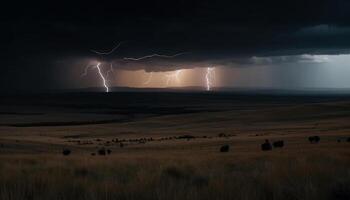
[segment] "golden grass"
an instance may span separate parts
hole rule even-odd
[[[75,155],[69,157],[46,155],[10,155],[0,157],[0,200],[42,199],[59,200],[68,199],[77,200],[118,199],[237,199],[350,199],[350,158],[349,153],[338,153],[313,151],[303,154],[288,154],[277,152],[260,152],[247,156],[239,154],[219,154],[221,153],[194,156],[195,152],[189,155],[184,153],[169,154],[165,153],[153,154],[124,154],[101,157],[97,156]]]
[[[97,124],[83,126],[35,127],[0,127],[0,200],[121,200],[125,199],[194,200],[232,199],[245,200],[280,200],[324,200],[329,199],[350,200],[350,143],[344,141],[349,137],[350,125],[349,103],[295,104],[284,106],[265,105],[256,100],[258,104],[243,104],[243,108],[232,99],[225,103],[216,102],[203,103],[204,107],[213,108],[226,108],[221,111],[197,113],[141,117],[127,123]],[[208,136],[208,138],[188,140],[151,141],[144,144],[127,144],[121,149],[119,144],[105,147],[112,150],[112,156],[89,156],[104,145],[95,140],[100,137],[104,141],[110,141],[115,138],[130,139],[149,137],[157,138],[183,135]],[[287,143],[284,148],[266,152],[260,151],[260,145],[266,138],[272,141],[283,140]],[[76,140],[94,140],[94,145],[79,145],[68,141],[73,135]],[[322,138],[320,144],[310,144],[307,138],[313,135],[318,135]],[[230,152],[220,153],[219,148],[226,144],[230,145]],[[72,155],[66,157],[61,154],[63,148],[72,149]],[[229,138],[217,138],[220,133],[236,135]],[[194,99],[194,108],[198,109],[198,100]],[[124,109],[128,111],[129,101]]]

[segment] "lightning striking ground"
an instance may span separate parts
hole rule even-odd
[[[98,73],[98,75],[99,75],[103,82],[103,86],[105,87],[107,94],[109,91],[109,86],[108,88],[106,79],[103,74],[100,66],[102,64],[99,62],[95,65],[90,65],[86,66],[84,72],[81,76],[86,76],[88,74],[88,70],[90,70],[90,68],[95,69],[97,69]]]
[[[168,74],[165,75],[167,79],[166,80],[166,86],[169,86],[169,84],[175,82],[173,81],[179,82],[180,80],[180,75],[182,71],[181,69],[179,70],[174,71],[176,72],[170,72],[172,73]]]
[[[106,80],[101,71],[100,67],[100,63],[99,62],[96,66],[96,67],[98,70],[98,72],[103,82],[104,87],[106,88],[106,92],[108,93],[109,92],[109,88],[106,83]]]
[[[213,82],[215,78],[215,72],[214,68],[210,67],[208,67],[206,71],[206,77],[205,75],[206,83],[206,90],[209,91],[212,89]]]
[[[158,54],[153,54],[140,57],[137,58],[133,57],[124,57],[124,60],[135,61],[140,61],[145,59],[154,58],[152,57],[169,58],[174,58],[181,55],[188,53],[189,52],[183,52],[172,55]],[[174,79],[177,81],[179,81],[179,75],[181,72],[181,70],[176,70],[175,72],[168,74],[165,75],[167,79],[166,80],[166,85],[168,86]],[[153,73],[151,72],[149,73],[151,73],[149,77],[145,83],[144,83],[145,85],[150,83],[153,77]]]
[[[109,92],[109,88],[107,84],[110,74],[114,74],[114,71],[113,62],[110,63],[110,69],[106,72],[106,76],[105,78],[100,67],[101,63],[99,61],[97,65],[90,65],[86,66],[84,72],[81,76],[85,76],[87,75],[90,68],[97,68],[98,70],[99,75],[103,81],[103,85],[106,89],[107,94]],[[138,61],[155,57],[164,58],[173,58],[181,55],[186,54],[186,52],[182,52],[173,55],[153,54],[144,56],[142,57],[134,58],[136,57],[126,57],[122,58],[125,60],[132,61]],[[105,56],[109,55],[116,51],[124,42],[120,42],[119,44],[109,51],[104,52],[95,50],[90,51],[98,55]],[[181,70],[176,70],[173,74],[169,75],[165,75],[167,76],[167,85],[174,80],[179,81],[179,75],[181,72]],[[153,75],[152,71],[148,79],[144,84],[148,84],[151,82]]]
[[[107,94],[109,92],[109,88],[107,85],[107,81],[110,75],[110,74],[114,74],[114,71],[113,62],[110,63],[110,69],[106,72],[106,76],[105,78],[100,67],[101,63],[99,61],[98,64],[95,66],[87,65],[89,66],[85,67],[84,74],[83,72],[82,76],[86,76],[90,68],[97,68],[98,70],[99,75],[103,81],[103,85],[106,89]],[[103,55],[109,55],[111,54],[119,48],[125,41],[119,43],[117,43],[119,44],[109,51],[105,52],[103,52],[95,50],[91,50],[92,52],[102,56]]]

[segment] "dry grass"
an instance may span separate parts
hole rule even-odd
[[[36,105],[49,105],[49,109],[20,103],[17,109],[46,113],[38,116],[6,115],[0,116],[2,123],[34,123],[55,119],[66,122],[74,115],[74,121],[87,120],[106,120],[113,116],[100,113],[117,113],[132,114],[136,116],[132,121],[123,123],[94,124],[82,126],[25,127],[16,127],[0,126],[0,200],[74,200],[171,199],[191,200],[236,199],[248,200],[267,199],[296,200],[327,199],[350,200],[350,143],[344,141],[349,137],[350,101],[347,97],[344,102],[293,98],[262,97],[210,96],[205,98],[201,95],[157,94],[156,101],[153,94],[123,94],[118,93],[103,97],[84,98],[86,96],[56,99],[34,98]],[[106,146],[106,142],[116,138],[123,139],[172,137],[182,135],[209,136],[203,139],[152,141],[145,143],[126,143],[122,149],[117,143]],[[262,152],[259,147],[265,139],[272,141],[285,140],[285,148]],[[104,156],[89,156],[103,146],[112,150],[112,155]],[[318,135],[322,138],[319,144],[310,144],[307,138],[313,135]],[[220,153],[219,148],[224,145],[230,145],[230,152]],[[93,141],[93,144],[83,145],[68,140]],[[61,155],[64,148],[69,148],[73,153],[69,156]],[[235,135],[231,137],[216,137],[221,133]],[[183,108],[197,111],[192,113],[183,112]],[[9,99],[7,104],[12,105],[17,99]],[[85,111],[93,112],[92,116]],[[55,112],[63,109],[62,113]],[[97,138],[104,140],[97,142]]]
[[[0,164],[0,200],[47,199],[53,200],[60,199],[88,200],[105,199],[255,199],[350,199],[350,160],[349,154],[345,153],[336,154],[313,151],[304,155],[292,154],[284,154],[279,152],[259,153],[250,156],[227,154],[193,155],[177,154],[161,155],[157,156],[148,154],[125,154],[102,157],[98,157],[79,155],[67,157],[50,155],[2,156]]]

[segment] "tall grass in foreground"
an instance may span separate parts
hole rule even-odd
[[[181,199],[185,200],[206,199],[264,199],[268,200],[277,199],[289,200],[306,199],[350,199],[350,161],[348,155],[329,155],[322,154],[294,156],[278,155],[270,156],[258,156],[247,159],[241,159],[228,155],[209,156],[203,159],[168,157],[170,158],[124,157],[113,156],[102,157],[73,156],[69,157],[57,156],[0,156],[0,200],[63,200],[67,199],[78,200],[133,199],[141,200],[146,199]]]

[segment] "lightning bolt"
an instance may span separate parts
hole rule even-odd
[[[116,50],[124,43],[127,41],[123,41],[119,43],[113,48],[109,51],[103,52],[95,50],[90,50],[90,51],[99,55],[107,55],[111,54]]]
[[[109,75],[110,74],[114,74],[113,62],[111,62],[110,64],[110,68],[106,73],[106,77],[108,81],[109,77],[108,79]]]
[[[108,93],[109,92],[109,88],[106,83],[106,80],[101,71],[100,67],[100,63],[99,62],[96,66],[96,67],[98,70],[98,72],[103,82],[104,87],[106,88],[106,92]]]
[[[107,94],[109,92],[109,88],[107,85],[107,81],[111,73],[114,74],[114,71],[113,62],[110,63],[110,68],[106,73],[106,79],[104,76],[100,67],[101,63],[99,62],[98,61],[97,65],[90,65],[86,66],[84,72],[81,76],[85,76],[87,75],[90,68],[96,68],[98,69],[98,73],[101,78],[103,81],[103,85],[106,89]],[[136,58],[132,57],[124,57],[124,60],[134,61],[138,61],[155,57],[166,58],[173,58],[184,54],[187,52],[183,52],[172,55],[154,54]],[[109,55],[116,51],[122,44],[126,42],[127,41],[123,41],[123,42],[118,43],[115,47],[108,51],[104,51],[104,52],[91,49],[90,51],[98,55],[104,56],[105,55]],[[181,71],[182,70],[177,70],[173,75],[169,76],[168,75],[167,85],[174,79],[178,81],[179,81],[179,75]],[[153,75],[152,71],[148,79],[144,84],[149,84],[153,76]]]
[[[153,72],[150,72],[150,76],[148,78],[144,83],[144,85],[146,85],[150,83],[152,79],[153,76]]]
[[[178,70],[176,71],[175,72],[175,79],[176,81],[180,81],[179,77],[181,72],[182,72],[182,70]]]
[[[98,61],[97,65],[89,65],[86,67],[85,68],[84,72],[82,75],[82,76],[86,76],[87,75],[90,68],[96,68],[98,69],[98,73],[101,78],[103,81],[103,85],[106,89],[107,94],[109,92],[109,88],[107,85],[107,80],[111,73],[114,74],[114,71],[113,62],[110,63],[110,68],[106,73],[106,79],[104,76],[100,67],[101,63],[99,62]],[[109,55],[111,54],[119,48],[125,41],[118,43],[116,46],[109,51],[103,52],[95,50],[89,50],[99,55]]]
[[[124,60],[138,61],[151,58],[155,57],[166,58],[173,58],[187,53],[188,52],[183,52],[181,53],[180,53],[172,55],[155,54],[148,55],[141,57],[137,58],[129,57],[124,57]]]
[[[208,67],[206,71],[206,77],[205,75],[206,81],[206,90],[209,91],[210,91],[213,84],[213,80],[215,77],[215,73],[214,68],[210,67]]]
[[[90,69],[91,68],[95,68],[96,66],[91,65],[87,65],[84,70],[84,72],[85,73],[81,74],[81,77],[87,76],[89,68]]]
[[[166,86],[169,86],[169,84],[175,82],[173,81],[179,82],[180,80],[180,75],[182,71],[181,69],[179,70],[177,70],[174,72],[169,73],[165,75],[167,79],[166,80]]]
[[[158,54],[153,54],[140,57],[137,58],[133,57],[124,57],[124,60],[134,61],[138,61],[155,57],[166,58],[174,58],[181,55],[188,53],[189,52],[183,52],[172,55]],[[166,85],[168,86],[174,80],[179,81],[179,76],[181,72],[181,70],[178,70],[172,73],[164,75],[166,76]],[[150,75],[148,79],[144,84],[149,84],[153,77],[153,73],[151,72],[150,71]]]
[[[88,74],[88,70],[91,68],[93,69],[97,69],[99,75],[103,82],[103,84],[105,88],[107,93],[109,92],[109,87],[107,86],[106,79],[104,76],[100,67],[101,63],[99,62],[95,65],[90,65],[86,66],[86,67],[83,74],[80,76],[86,76]]]

